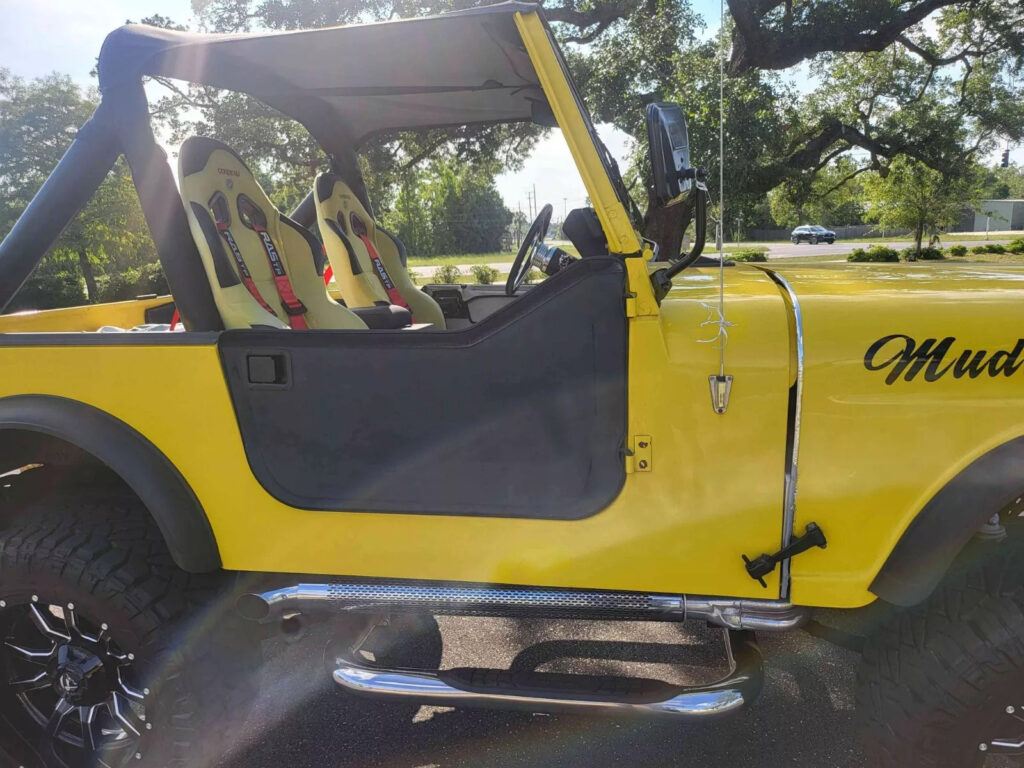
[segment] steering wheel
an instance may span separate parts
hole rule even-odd
[[[532,257],[538,245],[542,243],[546,235],[554,207],[550,204],[546,204],[541,210],[529,229],[520,247],[506,282],[505,291],[506,295],[510,297],[514,295],[523,283],[532,266]]]

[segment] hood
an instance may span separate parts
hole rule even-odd
[[[789,284],[799,302],[808,371],[837,365],[876,378],[887,386],[942,379],[972,379],[1015,375],[1024,384],[1024,379],[1024,316],[1024,267],[923,262],[911,264],[871,265],[772,266],[772,270]]]
[[[999,296],[1012,301],[1024,300],[1024,267],[954,262],[925,262],[890,264],[863,264],[825,263],[818,265],[787,265],[785,260],[775,260],[763,269],[783,276],[799,296],[807,299],[834,297],[840,301],[855,300],[869,297],[899,301],[940,301],[951,298],[950,294],[956,294],[956,301],[977,300],[989,302]]]

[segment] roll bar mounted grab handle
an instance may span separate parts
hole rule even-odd
[[[697,195],[694,202],[695,236],[691,250],[674,261],[666,268],[655,271],[651,276],[655,297],[659,303],[668,293],[671,287],[673,277],[695,262],[701,255],[705,246],[707,217],[707,206],[709,195],[706,183],[707,174],[702,168],[689,168],[684,171],[684,178],[692,179],[694,183],[691,194]]]

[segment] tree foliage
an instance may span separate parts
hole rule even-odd
[[[502,251],[506,234],[514,216],[505,206],[494,184],[492,175],[481,175],[444,160],[433,161],[425,172],[407,171],[400,186],[393,209],[383,216],[384,223],[402,239],[410,253],[423,256],[459,253],[486,253]]]
[[[75,217],[30,280],[15,306],[43,308],[98,300],[103,276],[141,267],[157,258],[127,166],[118,162],[84,209]],[[98,101],[96,93],[84,92],[67,76],[53,75],[28,82],[11,75],[8,70],[0,69],[0,236],[7,233],[70,144],[78,128],[87,121]]]
[[[907,228],[913,233],[917,252],[921,251],[923,235],[936,234],[955,223],[966,206],[977,199],[978,181],[975,174],[945,175],[909,158],[900,157],[892,163],[886,176],[875,174],[867,177],[864,186],[868,207],[868,217],[888,228]]]
[[[980,196],[985,199],[1024,199],[1024,169],[1018,166],[1012,166],[1007,168],[997,167],[986,170],[983,177]]]

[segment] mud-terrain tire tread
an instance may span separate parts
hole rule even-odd
[[[30,515],[0,534],[0,584],[14,572],[20,578],[50,580],[101,601],[127,620],[133,634],[141,638],[140,648],[171,670],[163,687],[174,696],[163,705],[174,714],[164,719],[173,733],[161,735],[156,753],[135,766],[202,764],[196,758],[216,747],[196,744],[196,733],[207,739],[211,729],[201,728],[204,719],[230,714],[232,719],[243,718],[258,691],[259,642],[243,633],[243,625],[230,610],[222,611],[214,626],[198,630],[188,625],[198,612],[228,594],[229,578],[225,573],[189,574],[176,567],[158,529],[141,502],[128,492],[51,497],[35,505]],[[183,651],[181,643],[187,639],[192,642]]]
[[[980,544],[972,555],[965,556],[926,602],[897,614],[866,642],[858,672],[857,716],[870,766],[882,768],[964,768],[982,763],[985,756],[977,746],[987,735],[980,723],[999,721],[991,716],[1009,703],[1024,704],[1011,694],[1024,680],[1024,549],[1018,530],[1001,544]]]

